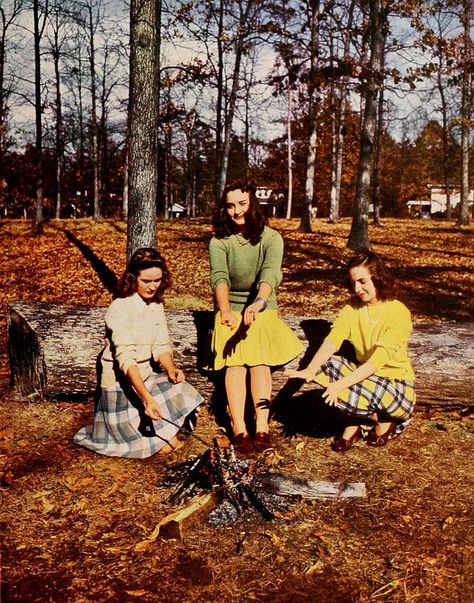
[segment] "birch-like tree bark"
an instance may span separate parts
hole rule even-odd
[[[161,0],[132,0],[130,8],[130,89],[129,112],[129,192],[127,254],[128,259],[138,247],[156,246],[156,234],[158,166],[159,91],[160,87],[159,66],[161,7]]]
[[[461,138],[461,197],[458,224],[461,226],[466,226],[470,223],[469,204],[469,158],[470,150],[469,137],[471,121],[472,101],[473,92],[472,85],[473,45],[470,32],[474,14],[474,8],[469,0],[462,0],[462,14],[464,57],[462,88]]]
[[[377,97],[383,77],[383,60],[386,37],[387,19],[383,0],[367,0],[369,8],[370,19],[369,23],[370,31],[370,57],[367,80],[363,90],[364,110],[361,130],[360,149],[356,188],[356,196],[350,234],[348,240],[348,247],[354,251],[364,251],[370,249],[370,244],[368,234],[368,216],[371,180],[371,170],[377,114]]]
[[[47,2],[44,7],[40,6],[39,0],[33,0],[34,42],[35,100],[35,157],[36,179],[36,195],[33,232],[36,236],[43,233],[43,224],[44,220],[43,209],[43,134],[42,113],[43,109],[42,105],[41,82],[41,41],[44,31],[46,21],[47,7]]]
[[[298,232],[307,233],[312,232],[311,221],[313,213],[314,189],[314,180],[316,156],[317,134],[317,113],[319,96],[316,84],[319,56],[319,29],[320,7],[320,0],[310,0],[311,18],[310,68],[308,90],[309,101],[308,120],[308,143],[306,164],[305,185],[305,195],[300,224],[298,228]]]

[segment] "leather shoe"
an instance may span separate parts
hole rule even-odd
[[[254,454],[255,451],[253,441],[247,433],[239,433],[234,437],[233,442],[234,450],[238,453],[244,456],[248,456]]]
[[[394,433],[397,427],[397,423],[391,422],[387,430],[381,435],[377,435],[375,432],[375,428],[370,432],[366,439],[367,445],[375,447],[382,447],[386,445],[389,439]]]
[[[260,453],[273,446],[268,432],[256,432],[254,439],[254,446],[256,451]]]
[[[349,450],[355,443],[359,441],[361,434],[361,427],[357,425],[357,428],[353,435],[350,438],[346,439],[342,436],[338,437],[332,444],[332,449],[336,452],[343,453]]]

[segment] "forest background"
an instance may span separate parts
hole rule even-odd
[[[183,1],[156,2],[159,27],[159,81],[154,100],[159,108],[157,215],[169,217],[173,203],[183,204],[189,217],[207,216],[223,182],[237,176],[250,176],[261,186],[283,193],[278,215],[304,217],[306,210],[335,220],[352,213],[363,148],[360,143],[369,89],[377,91],[377,114],[368,137],[372,175],[370,198],[383,216],[405,216],[407,200],[429,198],[428,183],[459,185],[469,175],[469,132],[472,128],[472,8],[468,0],[402,1],[310,0],[285,2],[262,0]],[[33,217],[62,217],[126,217],[128,207],[127,116],[129,103],[130,5],[120,0],[2,0],[0,8],[0,212],[7,217]],[[376,10],[381,18],[382,50],[376,70],[373,61]]]

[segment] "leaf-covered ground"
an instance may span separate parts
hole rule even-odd
[[[166,501],[169,490],[158,487],[171,463],[202,452],[203,444],[190,438],[174,458],[138,460],[104,458],[72,445],[74,431],[93,420],[92,401],[11,400],[8,394],[8,371],[5,328],[1,337],[0,466],[0,512],[2,601],[75,602],[109,601],[250,603],[258,602],[471,602],[474,598],[474,542],[472,534],[473,444],[472,393],[466,392],[466,409],[442,412],[420,409],[403,437],[378,450],[361,445],[343,456],[330,452],[329,439],[307,430],[285,437],[278,422],[271,423],[278,453],[268,459],[278,470],[318,481],[364,481],[368,491],[367,499],[331,502],[301,502],[279,521],[243,521],[231,528],[211,528],[204,520],[181,541],[148,540],[159,520],[172,510]],[[0,222],[2,324],[7,302],[23,299],[107,306],[111,298],[107,288],[123,267],[126,235],[124,222],[65,221],[48,223],[44,236],[33,239],[29,222]],[[400,279],[400,297],[411,307],[415,321],[473,321],[474,228],[458,230],[446,222],[389,220],[384,228],[370,230],[374,249],[382,254]],[[347,220],[334,227],[316,220],[312,235],[296,233],[297,221],[274,221],[285,239],[284,279],[279,296],[282,312],[331,318],[345,299],[342,268],[349,254],[345,246],[350,225]],[[168,258],[175,282],[166,302],[170,308],[211,308],[206,247],[211,231],[205,222],[159,224],[160,247]],[[206,406],[201,414],[196,432],[207,441],[216,433],[216,425]]]

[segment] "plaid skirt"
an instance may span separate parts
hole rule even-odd
[[[74,442],[98,453],[109,456],[140,458],[146,458],[156,453],[172,439],[190,416],[198,407],[203,399],[197,390],[187,382],[172,384],[165,375],[153,374],[144,382],[158,403],[161,416],[176,424],[172,425],[163,420],[154,421],[145,414],[143,403],[131,387],[117,385],[112,387],[102,388],[101,395],[96,410],[93,424],[79,430],[74,437]],[[193,427],[188,423],[187,428]]]
[[[416,397],[413,381],[392,379],[373,375],[360,382],[344,389],[340,394],[335,406],[345,413],[361,419],[370,418],[374,412],[378,414],[380,419],[391,419],[402,422],[400,427],[405,426],[413,413]],[[338,380],[352,372],[358,366],[346,359],[338,356],[334,356],[321,366],[321,372],[316,375],[314,381],[325,387],[331,382]]]

